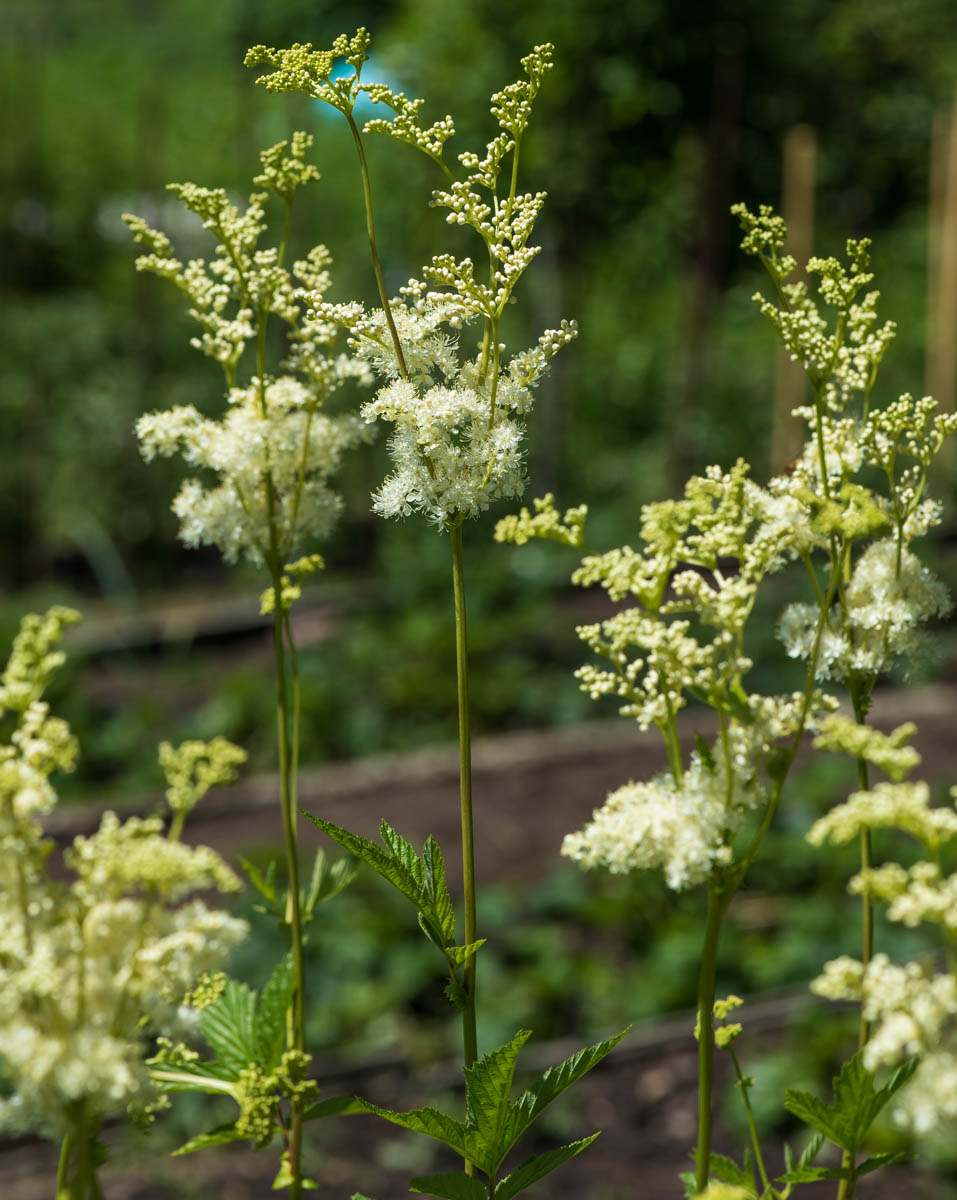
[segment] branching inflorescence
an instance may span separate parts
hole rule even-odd
[[[71,879],[66,885],[51,876],[46,863],[52,847],[39,822],[57,803],[51,775],[73,769],[78,747],[65,721],[51,715],[43,694],[65,656],[58,646],[65,629],[79,618],[71,609],[54,608],[43,616],[25,617],[0,683],[0,715],[13,719],[14,730],[0,751],[0,895],[4,940],[0,987],[0,1055],[7,1089],[0,1105],[0,1122],[7,1131],[35,1131],[63,1142],[57,1193],[81,1200],[98,1196],[93,1145],[103,1121],[128,1109],[147,1121],[164,1098],[148,1074],[149,1040],[159,1034],[174,1035],[184,1029],[185,1000],[204,973],[216,970],[247,933],[246,923],[190,894],[201,892],[236,893],[239,878],[213,849],[179,841],[186,815],[212,786],[232,780],[245,752],[222,739],[160,750],[169,786],[169,824],[160,816],[121,818],[106,811],[95,834],[77,837],[63,857]]]
[[[424,130],[419,123],[420,100],[412,100],[380,83],[360,82],[369,38],[361,28],[351,40],[342,35],[328,52],[297,44],[285,51],[256,46],[247,53],[247,64],[274,68],[259,81],[271,91],[302,91],[333,106],[346,116],[362,149],[352,110],[361,93],[392,111],[393,117],[366,121],[364,132],[384,133],[425,153],[445,175],[445,186],[433,191],[432,204],[448,210],[447,223],[471,228],[483,242],[486,265],[445,253],[434,256],[419,278],[410,280],[397,297],[387,300],[380,284],[382,308],[370,313],[357,303],[329,304],[317,295],[311,311],[315,317],[347,328],[354,353],[384,381],[379,393],[361,409],[366,421],[386,420],[395,425],[390,444],[395,469],[374,496],[374,508],[385,517],[421,513],[442,527],[479,515],[495,500],[520,496],[525,484],[522,444],[525,419],[533,404],[534,390],[553,356],[577,334],[573,321],[543,332],[536,345],[505,360],[499,327],[520,279],[539,251],[529,240],[546,194],[517,191],[521,142],[540,86],[551,65],[552,46],[540,45],[522,60],[524,77],[492,96],[491,110],[500,128],[481,156],[471,151],[457,155],[465,174],[459,178],[443,154],[455,129],[450,115]],[[465,327],[480,320],[483,332],[475,355],[462,354],[459,346]],[[333,79],[333,66],[340,57],[354,73]]]
[[[939,857],[912,869],[871,866],[870,830],[890,826],[908,829],[930,846],[952,832],[953,811],[927,808],[927,788],[900,781],[917,763],[906,726],[887,737],[865,723],[875,680],[899,660],[911,661],[929,651],[925,624],[951,610],[949,592],[918,559],[911,545],[941,520],[940,504],[926,496],[929,471],[946,438],[957,432],[957,416],[906,394],[884,408],[872,407],[872,390],[895,325],[878,321],[866,240],[847,242],[847,262],[814,258],[807,265],[825,309],[793,275],[797,263],[783,252],[787,229],[768,207],[755,214],[738,205],[744,249],[764,263],[776,298],[754,297],[790,354],[805,370],[813,400],[793,413],[809,425],[805,448],[788,471],[759,487],[742,460],[726,471],[714,466],[687,483],[683,498],[644,506],[640,546],[587,555],[572,579],[581,585],[601,584],[614,602],[632,598],[638,604],[577,632],[605,665],[586,664],[576,674],[590,697],[616,696],[623,715],[662,731],[670,770],[651,781],[629,783],[612,793],[586,829],[566,837],[563,852],[587,867],[602,866],[616,872],[655,867],[675,890],[705,884],[708,914],[699,990],[700,1090],[697,1171],[689,1179],[689,1194],[703,1194],[712,1175],[710,1148],[712,1052],[723,1031],[714,1029],[715,955],[723,917],[776,812],[790,768],[806,730],[818,733],[818,747],[851,755],[857,763],[861,791],[814,827],[812,840],[860,841],[862,868],[850,888],[862,897],[862,960],[832,963],[818,984],[822,993],[862,1000],[860,1045],[863,1052],[842,1077],[840,1103],[874,1115],[869,1071],[928,1051],[953,1013],[953,929],[949,930],[950,974],[927,977],[921,968],[895,968],[873,950],[873,897],[889,901],[891,920],[941,922],[954,884],[940,873]],[[748,691],[747,626],[764,579],[790,562],[804,563],[812,598],[788,605],[777,628],[787,654],[807,663],[804,690],[787,696]],[[862,1165],[855,1157],[866,1126],[846,1136],[815,1125],[845,1152],[841,1168],[830,1174],[807,1158],[772,1187],[754,1139],[763,1197],[786,1196],[798,1181],[839,1178],[842,1200],[853,1195],[857,1175],[881,1164],[881,1156]],[[536,536],[582,545],[582,515],[572,509],[562,523],[549,497],[497,526],[498,539],[521,543]],[[716,714],[717,738],[685,755],[676,718],[688,703],[704,704]],[[942,1094],[940,1112],[952,1110],[953,1060],[949,1041],[927,1070]],[[846,686],[854,717],[834,714],[838,701],[817,689],[827,679]],[[904,978],[912,1000],[925,988],[927,1019],[905,1018]],[[732,1178],[719,1164],[712,1186],[738,1188],[746,1174]],[[904,1112],[921,1085],[915,1081],[900,1094]],[[910,1065],[880,1102],[885,1104],[913,1071]],[[869,770],[888,773],[891,781],[870,787]],[[787,1105],[810,1121],[800,1098]]]

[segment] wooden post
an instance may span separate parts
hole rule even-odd
[[[676,386],[670,420],[671,445],[668,472],[671,489],[680,494],[689,475],[701,470],[700,415],[712,375],[711,333],[720,298],[720,286],[725,277],[731,229],[730,207],[733,200],[744,91],[744,52],[739,48],[718,55],[714,60],[711,114],[702,141],[694,247],[689,264],[689,285],[685,311],[677,337],[677,357],[682,375]]]
[[[931,140],[928,257],[928,295],[926,385],[928,393],[936,399],[942,411],[953,412],[957,387],[957,92],[950,108],[935,114]],[[954,452],[947,441],[937,461],[939,467],[949,474]]]
[[[787,249],[797,260],[798,270],[793,279],[806,279],[805,265],[812,252],[813,242],[817,137],[814,128],[800,123],[787,131],[783,144],[782,187],[782,214],[788,226],[789,234]],[[776,363],[775,389],[770,461],[772,474],[780,474],[800,452],[804,437],[801,425],[791,414],[793,409],[806,401],[805,373],[800,364],[792,362],[783,348],[778,348]]]

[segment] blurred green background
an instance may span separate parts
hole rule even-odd
[[[518,59],[535,42],[554,41],[556,66],[541,95],[526,146],[524,186],[550,193],[538,238],[543,248],[507,337],[517,349],[563,316],[577,317],[582,333],[543,386],[529,436],[530,493],[591,506],[590,544],[599,548],[634,537],[639,504],[678,488],[688,472],[747,453],[759,478],[767,474],[774,368],[773,337],[749,301],[761,279],[737,249],[730,202],[780,202],[782,139],[799,122],[818,132],[816,252],[838,251],[847,235],[872,234],[884,312],[901,325],[881,383],[885,396],[923,387],[927,299],[929,162],[933,117],[950,103],[957,74],[957,11],[948,0],[790,0],[772,8],[762,3],[534,0],[352,2],[219,0],[7,0],[0,17],[2,144],[0,163],[0,425],[4,458],[0,505],[0,632],[9,632],[22,610],[58,599],[87,611],[85,694],[72,715],[86,741],[86,771],[78,785],[144,781],[157,738],[226,732],[269,761],[262,639],[250,641],[260,580],[179,546],[169,504],[182,470],[174,463],[142,464],[131,429],[138,413],[188,401],[214,413],[222,401],[218,371],[187,345],[193,331],[175,289],[133,271],[134,252],[120,214],[130,208],[171,232],[188,254],[196,238],[163,184],[186,179],[247,195],[259,150],[300,127],[311,130],[323,181],[298,204],[295,251],[324,240],[335,256],[333,298],[374,298],[352,145],[345,125],[301,96],[268,96],[241,63],[249,44],[325,43],[362,22],[374,33],[370,71],[427,100],[426,116],[455,115],[459,133],[451,149],[481,147],[493,131],[487,96],[518,73]],[[312,603],[343,619],[314,623],[321,646],[307,667],[307,758],[339,757],[453,736],[448,570],[445,541],[417,522],[388,527],[369,513],[368,495],[385,471],[384,437],[343,476],[348,509]],[[504,551],[491,545],[493,513],[467,530],[479,730],[576,719],[585,707],[566,671],[580,659],[571,630],[579,612],[564,586],[571,563],[559,550]],[[383,260],[393,289],[437,250],[473,248],[428,205],[432,166],[404,146],[369,138]]]

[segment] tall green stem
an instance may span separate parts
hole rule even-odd
[[[728,901],[714,882],[709,880],[706,929],[699,976],[698,1009],[699,1070],[698,1075],[698,1135],[696,1155],[696,1188],[699,1193],[705,1191],[708,1181],[711,1148],[713,1067],[714,1051],[713,1015],[718,948],[722,924]]]
[[[472,802],[467,633],[462,526],[460,522],[449,528],[452,557],[453,591],[454,596],[459,737],[460,795],[464,902],[465,916],[465,943],[471,946],[477,939]],[[464,985],[465,1001],[462,1012],[463,1030],[463,1060],[466,1067],[472,1066],[477,1056],[476,1005],[475,1000],[476,976],[476,957],[473,953],[464,966]],[[466,1162],[466,1169],[471,1175],[472,1165]]]
[[[69,1186],[69,1169],[73,1145],[73,1135],[71,1131],[67,1131],[62,1140],[56,1179],[56,1194],[58,1198],[62,1195],[66,1196],[71,1194]]]
[[[865,971],[873,956],[874,940],[874,911],[872,898],[865,887],[861,893],[861,942],[862,964]],[[840,1181],[837,1194],[838,1200],[853,1200],[856,1185],[855,1156],[845,1150],[842,1156],[842,1166],[851,1168],[850,1176]],[[860,834],[861,871],[866,872],[872,867],[872,850],[870,830],[865,827]],[[852,686],[850,690],[855,718],[859,725],[865,723],[868,697]],[[862,1050],[869,1039],[871,1031],[870,1023],[865,1019],[862,1005],[859,1023],[858,1049]],[[859,757],[857,763],[859,788],[864,792],[869,789],[869,779],[867,761]]]
[[[280,576],[277,569],[272,575],[275,594],[274,631],[277,722],[280,783],[280,797],[288,878],[286,919],[289,923],[294,976],[294,989],[290,1012],[291,1016],[288,1042],[293,1050],[304,1050],[304,1004],[305,982],[295,808],[291,766],[293,757],[290,735],[290,722],[283,629]],[[288,1149],[291,1175],[290,1196],[298,1200],[302,1193],[301,1160],[302,1128],[302,1110],[294,1101],[290,1118]]]
[[[874,943],[874,911],[873,900],[867,889],[863,887],[861,895],[861,920],[862,964],[865,970],[873,957]],[[872,867],[872,850],[870,830],[866,828],[861,831],[860,841],[861,869],[864,874]],[[851,694],[854,713],[857,724],[865,724],[868,698],[852,686]],[[858,782],[861,791],[867,791],[869,787],[868,765],[865,759],[857,758]],[[863,1049],[870,1036],[870,1024],[864,1019],[862,1007],[859,1030],[859,1049]]]
[[[740,1063],[732,1043],[728,1047],[732,1059],[737,1079],[737,1084],[741,1091],[755,1158],[754,1160],[761,1178],[764,1193],[769,1193],[771,1186],[763,1160],[759,1138],[753,1112],[748,1093],[749,1082],[745,1077],[741,1069]]]

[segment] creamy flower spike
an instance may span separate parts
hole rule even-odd
[[[872,676],[886,671],[898,656],[918,660],[930,654],[933,645],[920,626],[932,618],[946,616],[953,604],[947,588],[908,550],[901,550],[895,540],[874,542],[858,559],[845,592],[845,611],[831,614],[822,637],[816,675],[820,679],[845,679],[853,672]],[[780,618],[779,635],[791,657],[808,659],[815,640],[819,609],[807,604],[792,604]]]
[[[337,471],[346,452],[368,438],[364,424],[353,415],[329,416],[316,410],[314,393],[294,377],[281,377],[260,388],[256,380],[248,387],[231,389],[228,410],[220,421],[204,417],[192,406],[181,406],[166,412],[146,414],[137,421],[136,430],[145,460],[180,453],[190,466],[207,469],[219,477],[217,485],[208,488],[197,478],[186,479],[172,506],[181,523],[180,536],[188,546],[215,545],[230,563],[242,557],[260,565],[272,555],[271,535],[276,534],[275,554],[285,564],[305,540],[328,536],[342,508],[342,498],[329,487],[329,480]]]
[[[126,216],[135,238],[150,251],[137,260],[137,268],[170,279],[188,297],[190,315],[203,330],[191,343],[222,367],[227,385],[228,408],[220,421],[205,417],[192,404],[142,416],[135,427],[145,459],[181,453],[187,464],[218,477],[212,485],[202,478],[187,479],[173,503],[183,541],[190,546],[215,545],[230,563],[241,557],[282,568],[304,540],[329,534],[343,503],[329,485],[346,452],[371,436],[366,426],[354,415],[332,416],[320,411],[329,397],[349,379],[372,382],[368,368],[349,355],[336,350],[337,326],[307,310],[306,295],[314,302],[329,287],[329,252],[317,245],[289,271],[284,267],[285,245],[260,247],[267,229],[264,206],[270,192],[289,211],[297,188],[320,178],[315,168],[304,160],[313,138],[300,132],[261,153],[262,172],[254,181],[265,190],[252,194],[243,212],[222,191],[186,183],[169,186],[218,241],[214,259],[182,262],[173,257],[170,240],[137,217]],[[285,324],[288,348],[279,376],[267,375],[263,354],[266,325],[271,314]],[[238,368],[250,341],[257,345],[257,371],[246,386],[237,385]]]
[[[644,783],[629,783],[609,795],[605,805],[594,813],[593,821],[581,831],[565,836],[561,853],[586,868],[605,867],[613,873],[626,873],[639,869],[661,869],[669,887],[681,891],[706,880],[717,865],[730,863],[731,852],[726,839],[731,822],[725,806],[725,783],[694,761],[685,773],[680,787],[669,774]]]
[[[436,335],[432,299],[420,296],[406,306],[396,305],[394,312],[411,378],[394,377],[360,412],[366,421],[389,420],[395,427],[389,443],[395,469],[373,497],[373,507],[382,517],[403,516],[419,511],[438,524],[476,516],[496,500],[520,495],[526,486],[523,456],[524,420],[533,403],[533,390],[552,355],[576,335],[572,325],[544,333],[535,352],[526,352],[500,371],[496,393],[487,375],[483,380],[482,355],[460,365],[454,355],[455,343]],[[386,340],[354,335],[352,343],[358,355],[386,373],[395,375],[394,357]]]
[[[245,935],[247,924],[188,896],[197,890],[235,892],[240,881],[218,854],[205,846],[188,847],[177,840],[184,815],[210,786],[230,780],[244,753],[220,739],[164,750],[174,820],[166,835],[160,816],[124,821],[107,812],[97,833],[77,839],[65,858],[76,877],[68,884],[50,879],[46,866],[50,847],[36,818],[57,802],[50,775],[72,767],[77,746],[65,723],[51,716],[41,694],[64,656],[57,646],[64,629],[78,617],[68,609],[54,609],[44,616],[25,618],[0,684],[0,711],[14,715],[16,726],[8,744],[0,746],[0,915],[4,930],[4,953],[0,971],[0,1063],[10,1093],[0,1102],[0,1127],[7,1131],[34,1130],[57,1138],[69,1131],[80,1101],[92,1129],[105,1117],[155,1099],[145,1063],[149,1033],[176,1028],[181,1000],[203,972],[220,964]]]
[[[360,82],[370,36],[360,28],[353,37],[339,36],[328,51],[298,44],[284,50],[257,45],[247,53],[246,64],[273,68],[258,81],[272,91],[302,91],[345,114],[358,141],[360,135],[352,114],[360,93],[394,114],[366,122],[364,132],[384,133],[425,153],[442,170],[446,185],[433,192],[432,204],[447,209],[447,223],[471,228],[484,244],[478,268],[472,258],[440,253],[388,304],[380,274],[381,309],[368,314],[357,304],[326,304],[317,296],[308,319],[334,323],[349,330],[351,347],[385,382],[375,399],[361,409],[365,421],[387,420],[395,426],[389,443],[395,469],[373,496],[373,509],[385,518],[420,513],[441,527],[477,516],[497,499],[517,497],[524,489],[523,439],[534,390],[553,355],[577,334],[573,322],[544,332],[536,345],[505,360],[499,325],[520,279],[540,250],[528,242],[546,194],[517,192],[520,147],[537,94],[552,65],[552,45],[543,43],[522,59],[523,77],[491,96],[491,111],[501,130],[487,144],[484,156],[468,151],[457,156],[465,175],[459,179],[443,155],[455,130],[449,115],[425,129],[418,123],[422,104],[381,84]],[[460,354],[459,341],[462,329],[477,319],[484,324],[477,355]],[[337,59],[352,69],[332,77]]]

